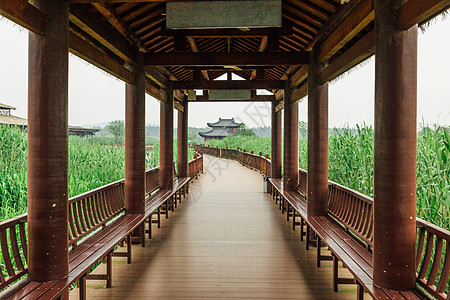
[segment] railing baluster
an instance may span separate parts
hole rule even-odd
[[[5,265],[7,272],[9,276],[13,276],[15,273],[11,260],[8,247],[8,244],[6,232],[6,228],[1,230],[0,231],[1,249],[2,251],[3,261]]]
[[[441,257],[443,248],[443,239],[439,237],[436,237],[434,252],[433,261],[432,267],[427,281],[427,285],[432,287],[435,283],[438,273],[441,261]]]
[[[437,293],[444,293],[445,289],[448,284],[449,277],[450,271],[450,240],[447,240],[446,245],[446,253],[444,262],[439,282],[436,289]]]
[[[15,262],[18,270],[20,271],[24,270],[24,268],[20,254],[17,240],[16,225],[9,227],[10,238],[12,251]]]
[[[86,220],[86,216],[83,213],[82,204],[82,200],[85,198],[83,198],[78,201],[77,200],[76,207],[77,211],[78,209],[78,215],[80,219],[80,221],[81,227],[83,232],[87,230]]]
[[[21,245],[24,258],[26,263],[28,263],[28,252],[27,239],[26,234],[25,221],[19,223],[19,232]]]
[[[431,259],[433,247],[433,237],[434,235],[429,232],[427,232],[426,249],[425,254],[421,267],[418,277],[419,279],[423,279],[427,273],[428,269]]]
[[[76,238],[78,235],[77,231],[75,230],[74,219],[72,208],[71,204],[70,206],[69,204],[69,223],[71,234],[72,239],[76,239]]]

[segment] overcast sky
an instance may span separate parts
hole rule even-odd
[[[440,17],[423,33],[419,34],[418,120],[429,124],[450,125],[450,61],[448,57],[450,50],[450,17],[445,20]],[[82,125],[106,122],[117,119],[124,119],[125,84],[119,80],[70,54],[69,71],[69,125]],[[361,67],[335,82],[330,84],[329,95],[329,127],[367,123],[373,126],[374,114],[374,57]],[[2,18],[0,22],[0,102],[18,108],[13,114],[27,118],[27,87],[28,33],[16,25]],[[189,120],[190,126],[205,127],[207,122],[214,122],[220,117],[225,118],[234,117],[250,126],[270,126],[270,103],[191,103]],[[146,95],[146,123],[159,124],[159,101]],[[307,121],[307,104],[304,100],[299,106],[300,120]]]

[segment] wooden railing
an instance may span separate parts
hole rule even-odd
[[[416,280],[418,285],[434,298],[441,300],[450,300],[450,295],[449,291],[450,285],[450,231],[446,230],[421,219],[417,217],[416,221],[417,231],[416,262]],[[359,240],[371,251],[373,246],[373,199],[367,196],[331,181],[329,181],[328,190],[328,199],[329,215],[341,223]],[[227,149],[228,154],[227,158],[238,160],[245,165],[258,170],[264,175],[269,176],[270,160],[263,156],[242,151]],[[299,184],[298,188],[300,192],[307,196],[307,172],[299,168]],[[199,151],[216,156],[221,157],[221,152],[225,149],[212,148],[213,150],[203,146],[196,146]],[[262,161],[266,162],[265,166]],[[233,156],[229,155],[233,152]]]
[[[419,218],[416,219],[416,224],[418,235],[416,251],[416,272],[417,283],[430,294],[440,300],[446,300],[450,299],[450,295],[449,291],[450,285],[449,277],[450,271],[450,232]]]
[[[78,241],[79,241],[102,226],[106,225],[111,220],[120,212],[124,210],[124,180],[120,180],[115,182],[98,188],[69,199],[69,246],[76,247]]]
[[[74,249],[79,241],[101,227],[103,227],[116,216],[124,210],[124,179],[122,179],[79,195],[69,199],[69,219],[68,223],[69,237],[68,245]],[[27,213],[19,216],[0,222],[0,244],[1,248],[0,283],[0,291],[4,289],[14,282],[23,277],[28,272],[27,263],[28,254],[27,241]],[[150,193],[159,187],[159,167],[147,171],[145,176],[146,186],[146,194]],[[191,179],[203,171],[203,155],[189,161],[189,170]]]
[[[1,266],[0,279],[0,290],[2,290],[10,284],[16,281],[27,273],[27,244],[26,229],[27,215],[24,214],[8,220],[6,220],[0,223],[0,236],[1,246],[2,262],[5,267]],[[7,242],[9,238],[10,243]]]
[[[370,251],[373,246],[373,225],[372,208],[373,200],[367,196],[338,184],[333,182],[329,181],[328,190],[328,214],[344,225],[348,229],[363,242],[367,249]]]
[[[188,162],[189,175],[191,178],[192,179],[196,177],[201,173],[203,172],[203,156],[200,156]]]

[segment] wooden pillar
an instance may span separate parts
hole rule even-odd
[[[321,85],[317,84],[318,75],[323,67],[315,61],[315,52],[311,53],[310,63],[308,69],[308,160],[307,169],[308,173],[307,192],[307,212],[308,216],[315,216],[326,215],[327,211],[328,169],[328,83]]]
[[[299,161],[298,154],[298,101],[291,102],[291,96],[292,92],[288,79],[286,82],[284,92],[284,141],[283,154],[284,152],[283,161],[283,189],[286,191],[295,191],[298,184]]]
[[[127,213],[145,213],[145,69],[143,63],[143,58],[142,54],[137,54],[137,64],[134,66],[135,84],[126,84],[125,131],[125,209]]]
[[[375,0],[375,31],[376,53],[375,76],[375,128],[374,163],[374,249],[373,253],[374,279],[374,284],[381,287],[396,290],[408,290],[414,288],[415,280],[416,200],[416,166],[417,60],[417,25],[406,31],[396,30],[396,8],[402,4],[405,0]]]
[[[69,4],[67,0],[56,0],[52,1],[36,1],[32,2],[48,17],[46,29],[44,35],[29,34],[28,105],[28,234],[29,248],[28,267],[30,280],[41,282],[63,279],[68,275],[68,137],[68,17]]]
[[[271,129],[271,161],[272,173],[271,171],[272,178],[281,179],[282,171],[282,126],[281,122],[282,120],[281,116],[282,110],[275,111],[276,106],[276,102],[274,99],[272,102]]]
[[[189,177],[188,162],[188,102],[184,100],[183,104],[184,112],[178,111],[178,120],[177,143],[177,153],[178,175],[180,177]]]
[[[173,91],[172,82],[169,82],[169,85],[167,89],[167,102],[160,102],[160,185],[163,190],[172,189],[173,185],[173,106]]]

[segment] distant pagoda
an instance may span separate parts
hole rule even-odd
[[[216,139],[222,139],[228,136],[236,135],[239,131],[240,126],[244,125],[244,123],[236,123],[233,118],[229,119],[225,119],[219,118],[219,121],[214,123],[207,123],[207,125],[212,128],[206,132],[199,132],[199,135],[204,138],[205,142],[209,140]]]

